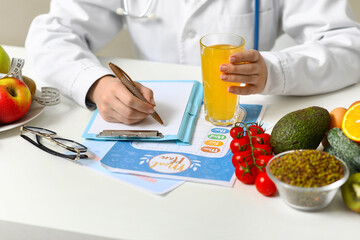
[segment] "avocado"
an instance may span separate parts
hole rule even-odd
[[[341,188],[341,194],[344,202],[347,207],[352,211],[360,213],[360,173],[355,173],[354,175],[353,173]]]
[[[279,120],[275,125],[272,131],[270,139],[270,143],[274,153],[277,154],[285,151],[299,149],[316,149],[324,137],[329,127],[330,121],[330,113],[325,109],[317,106],[314,106],[288,113]]]

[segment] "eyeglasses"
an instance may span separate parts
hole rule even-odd
[[[85,154],[81,154],[87,152],[87,147],[83,145],[72,140],[56,137],[57,133],[53,131],[44,128],[28,126],[20,126],[20,136],[42,150],[53,155],[69,159],[75,161],[79,159],[85,159],[89,157]],[[30,133],[36,135],[36,141],[35,141],[25,134]],[[49,140],[46,143],[41,140],[43,139]],[[75,152],[77,154],[71,154]]]

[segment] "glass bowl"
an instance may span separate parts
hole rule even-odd
[[[266,171],[269,177],[275,184],[283,201],[288,205],[298,210],[307,211],[316,211],[325,208],[333,199],[339,188],[345,183],[349,176],[349,170],[345,162],[338,158],[335,158],[341,163],[344,168],[344,174],[342,178],[330,184],[324,186],[318,187],[300,187],[288,184],[279,180],[271,173],[270,168],[271,163],[276,159],[287,154],[294,152],[296,150],[290,150],[292,151],[287,151],[274,156],[269,162],[266,167]]]

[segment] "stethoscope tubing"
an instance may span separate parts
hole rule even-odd
[[[142,13],[137,16],[131,15],[128,10],[128,2],[127,0],[123,0],[124,8],[124,13],[129,16],[138,18],[142,18],[147,17],[148,13],[153,2],[153,0],[149,0],[147,5],[143,13]]]
[[[259,38],[259,1],[261,0],[255,0],[255,4],[254,25],[254,49],[257,50],[258,50]]]

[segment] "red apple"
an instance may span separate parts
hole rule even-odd
[[[30,91],[24,82],[18,79],[10,77],[0,79],[0,123],[4,124],[13,122],[23,117],[28,111],[31,105],[32,99]]]

